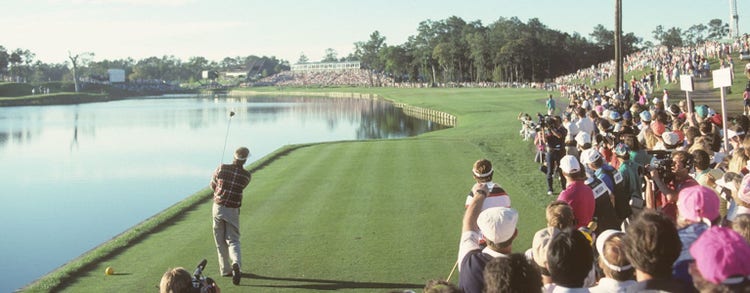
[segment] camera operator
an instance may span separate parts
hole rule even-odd
[[[195,288],[193,282],[193,276],[181,266],[176,268],[167,270],[162,277],[160,282],[159,289],[159,293],[183,293],[206,292],[212,292],[221,293],[220,288],[213,282],[210,284],[204,284],[199,288]]]
[[[676,151],[671,154],[671,168],[667,170],[661,168],[657,168],[652,164],[647,167],[650,176],[650,180],[646,180],[646,208],[661,210],[667,216],[676,221],[676,204],[680,190],[687,187],[698,185],[698,182],[691,177],[689,173],[693,163],[693,157],[685,151]],[[664,178],[667,178],[665,183]]]
[[[553,195],[553,177],[556,172],[559,177],[561,185],[561,189],[565,189],[566,185],[565,179],[558,170],[560,160],[564,154],[563,150],[564,142],[567,132],[565,128],[561,126],[561,122],[558,116],[545,116],[543,126],[543,139],[546,149],[546,170],[548,189],[548,195]]]

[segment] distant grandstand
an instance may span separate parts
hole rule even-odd
[[[291,66],[292,72],[308,72],[331,71],[352,70],[356,70],[361,69],[361,65],[359,61],[355,61],[353,62],[324,62],[302,63],[295,64]]]

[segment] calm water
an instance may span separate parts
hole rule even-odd
[[[361,99],[279,98],[244,99],[230,98],[170,97],[137,99],[103,103],[63,106],[21,107],[0,108],[0,200],[2,207],[0,214],[0,260],[1,292],[9,292],[30,282],[206,186],[211,173],[221,160],[227,127],[229,132],[225,162],[231,161],[232,151],[242,144],[251,148],[250,163],[286,144],[340,140],[406,137],[441,128],[437,124],[404,116],[398,109],[383,101]],[[233,111],[237,114],[230,121],[228,111]]]

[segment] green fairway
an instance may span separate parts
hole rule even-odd
[[[216,279],[223,292],[292,292],[308,290],[336,290],[350,292],[387,292],[406,289],[420,291],[426,281],[435,278],[446,278],[455,262],[466,195],[472,184],[471,167],[476,159],[486,158],[494,162],[495,181],[505,187],[520,214],[518,238],[513,250],[520,253],[529,247],[533,233],[544,226],[544,207],[553,198],[547,197],[544,176],[533,161],[532,142],[524,142],[519,135],[518,112],[543,112],[545,92],[525,89],[368,89],[350,88],[304,90],[310,92],[353,92],[374,93],[390,100],[451,113],[457,117],[457,127],[405,139],[335,142],[301,146],[275,156],[270,155],[250,166],[254,172],[241,209],[241,223],[244,275],[240,286],[231,285],[231,279],[219,276],[211,226],[211,206],[208,190],[202,190],[190,198],[201,200],[143,236],[134,238],[123,248],[106,250],[107,244],[83,257],[94,260],[92,264],[78,263],[74,269],[64,267],[31,285],[29,291],[98,292],[155,292],[160,278],[167,268],[181,266],[192,272],[201,259],[208,259],[205,275]],[[105,276],[104,269],[111,266],[116,275]],[[213,170],[205,170],[207,183]],[[279,92],[270,88],[260,91]]]

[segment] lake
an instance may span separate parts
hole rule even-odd
[[[167,97],[148,97],[103,103],[57,106],[0,107],[0,178],[2,210],[0,214],[0,258],[2,262],[0,273],[5,281],[0,284],[0,292],[9,292],[27,284],[155,214],[207,186],[212,172],[220,162],[231,163],[233,150],[240,146],[249,146],[252,155],[248,160],[248,164],[270,153],[284,145],[326,141],[395,138],[411,136],[446,127],[436,123],[407,116],[398,108],[383,100],[355,98],[267,97],[240,98],[230,97],[171,96]]]

